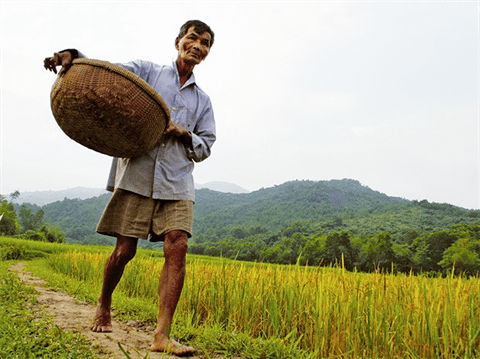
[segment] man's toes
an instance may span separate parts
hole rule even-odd
[[[112,327],[108,325],[104,326],[101,326],[99,331],[102,332],[112,332]]]
[[[112,332],[112,326],[110,325],[100,325],[96,323],[95,323],[90,326],[91,331],[96,332]]]
[[[184,346],[182,346],[174,351],[173,350],[173,354],[177,356],[189,356],[194,354],[196,350],[192,347]]]

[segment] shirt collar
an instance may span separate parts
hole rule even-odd
[[[193,73],[191,75],[182,87],[183,88],[184,88],[190,85],[195,84],[195,77]],[[178,83],[180,84],[180,80],[177,66],[176,61],[177,60],[173,60],[173,62],[172,66],[174,69],[177,76]]]

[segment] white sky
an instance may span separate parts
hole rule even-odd
[[[195,71],[198,84],[210,95],[214,107],[218,138],[210,158],[195,167],[195,182],[224,181],[234,183],[252,191],[294,180],[324,180],[350,178],[388,195],[479,209],[479,1],[438,1],[414,2],[388,1],[242,2],[78,1],[1,1],[1,172],[0,193],[7,194],[13,191],[60,190],[79,186],[101,188],[105,186],[111,159],[79,145],[61,131],[51,114],[49,96],[56,75],[43,69],[43,59],[64,48],[77,48],[92,58],[115,62],[143,59],[161,64],[170,63],[176,56],[174,41],[180,27],[186,20],[199,19],[209,24],[215,32],[215,43],[209,56]]]

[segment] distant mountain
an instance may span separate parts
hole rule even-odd
[[[211,227],[228,228],[237,226],[254,227],[264,227],[270,230],[283,228],[287,224],[299,221],[310,221],[314,223],[335,220],[342,217],[346,220],[354,215],[360,217],[368,216],[374,213],[382,213],[403,207],[411,205],[410,201],[402,198],[392,197],[371,189],[355,180],[345,179],[341,180],[319,181],[293,181],[248,193],[233,194],[213,192],[206,189],[196,191],[195,220],[199,235],[205,228],[205,233],[211,233]]]
[[[471,211],[448,204],[429,203],[428,201],[410,201],[402,198],[389,196],[363,185],[358,181],[350,179],[325,181],[293,181],[269,188],[263,188],[254,192],[241,194],[221,193],[203,189],[197,191],[196,196],[194,223],[195,237],[201,241],[214,241],[228,235],[235,228],[249,233],[281,231],[290,226],[300,222],[313,233],[327,234],[341,230],[347,230],[358,235],[370,236],[388,230],[394,239],[398,239],[413,229],[419,233],[445,229],[452,225],[461,223],[470,224],[480,219],[480,211]]]
[[[20,204],[27,203],[34,204],[40,206],[55,202],[64,200],[65,198],[70,199],[80,199],[82,200],[90,198],[99,196],[108,192],[104,189],[92,188],[78,187],[64,190],[56,191],[49,190],[45,191],[21,192],[19,197],[12,203]]]
[[[203,188],[209,189],[215,191],[226,193],[249,193],[250,191],[235,184],[227,182],[216,181],[212,181],[205,184],[200,184],[196,183],[195,186],[196,189],[205,189]]]
[[[82,200],[102,195],[108,192],[104,189],[94,188],[77,187],[69,189],[57,191],[43,191],[21,192],[19,198],[13,201],[13,203],[18,204],[28,203],[40,206],[59,201],[61,201],[66,198],[69,199],[80,199]],[[204,188],[219,192],[228,193],[248,193],[251,192],[235,184],[226,182],[213,181],[205,184],[195,184],[195,189],[202,189]]]

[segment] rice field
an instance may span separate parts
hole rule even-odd
[[[196,326],[207,325],[221,325],[226,331],[264,338],[276,338],[307,351],[317,358],[480,358],[480,279],[476,277],[429,278],[422,276],[380,273],[369,274],[348,272],[341,268],[323,267],[284,266],[189,257],[186,281],[176,315]],[[138,255],[127,267],[116,293],[146,299],[152,306],[152,320],[155,320],[158,278],[163,264],[163,258]],[[49,259],[49,264],[58,271],[96,286],[101,285],[104,262],[109,254],[74,251],[55,255]]]

